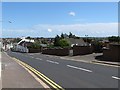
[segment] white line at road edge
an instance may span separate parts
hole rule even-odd
[[[33,54],[28,54],[31,55],[35,55]]]
[[[31,58],[34,58],[32,55]]]
[[[50,62],[55,64],[59,64],[60,63],[49,60],[45,60],[48,62]]]
[[[71,65],[67,65],[67,66],[72,68],[81,70],[89,72],[93,72],[92,71],[87,69],[76,67]]]
[[[41,58],[37,58],[35,59],[42,60]]]
[[[119,80],[120,80],[120,78],[115,76],[112,76],[112,78]]]

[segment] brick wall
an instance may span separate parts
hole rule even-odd
[[[38,49],[30,48],[28,49],[28,53],[37,53],[41,52],[41,48]]]
[[[74,46],[73,49],[73,55],[83,55],[92,53],[92,47],[88,46]]]
[[[61,56],[65,56],[69,55],[69,48],[57,49],[53,49],[55,48],[51,49],[48,49],[42,50],[42,54],[54,55]]]
[[[116,61],[120,62],[120,45],[110,44],[110,45],[109,49],[103,49],[103,56],[104,58],[109,60],[112,61]]]

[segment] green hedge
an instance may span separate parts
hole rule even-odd
[[[40,44],[36,43],[34,43],[32,44],[26,48],[30,48],[39,49],[41,47]]]

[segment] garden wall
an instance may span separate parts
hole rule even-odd
[[[103,49],[103,57],[107,60],[111,61],[115,61],[120,62],[120,45],[110,44],[110,45],[109,49]]]
[[[89,46],[73,46],[73,55],[75,56],[76,55],[80,55],[91,54],[92,52],[92,48]]]
[[[40,53],[41,52],[41,48],[38,49],[30,48],[28,49],[28,53]]]
[[[52,48],[54,49],[46,49],[42,50],[42,54],[54,55],[61,56],[65,56],[69,55],[69,49],[68,48],[56,49]]]

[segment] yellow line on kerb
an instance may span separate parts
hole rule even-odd
[[[58,90],[65,90],[63,88],[54,82],[43,74],[38,71],[29,65],[15,58],[13,58],[14,60],[23,65],[27,68],[32,71],[46,82],[55,89]]]

